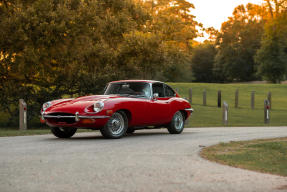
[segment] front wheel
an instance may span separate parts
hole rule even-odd
[[[128,126],[128,120],[124,112],[118,111],[117,113],[116,111],[108,121],[105,126],[101,129],[100,130],[103,136],[107,138],[117,139],[122,137],[126,133]]]
[[[69,138],[71,137],[76,133],[77,129],[78,128],[65,128],[57,127],[53,127],[52,126],[51,131],[56,137],[61,138]]]
[[[179,111],[177,111],[174,115],[171,122],[170,123],[167,128],[170,134],[179,134],[183,131],[184,127],[184,118],[183,114]]]

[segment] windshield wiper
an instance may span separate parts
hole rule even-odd
[[[120,96],[126,97],[130,96],[130,94],[116,94]]]
[[[125,94],[114,94],[112,95],[116,95],[124,97],[148,97],[145,95],[139,95]]]
[[[129,95],[129,97],[146,97],[146,95]]]

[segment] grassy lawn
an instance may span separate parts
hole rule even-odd
[[[246,141],[225,143],[220,143],[220,144],[205,148],[201,153],[201,156],[212,161],[236,167],[274,174],[285,176],[287,176],[287,138],[278,138],[276,139],[271,139]]]
[[[264,105],[264,101],[267,97],[268,91],[272,92],[272,109],[270,114],[271,120],[269,126],[287,126],[287,85],[279,84],[219,84],[197,83],[167,83],[172,87],[177,89],[181,97],[189,98],[188,93],[189,88],[192,88],[193,96],[192,106],[195,110],[188,127],[201,127],[222,126],[222,109],[217,107],[217,91],[221,89],[222,95],[222,104],[225,100],[229,105],[229,126],[264,126],[264,114],[263,109]],[[207,92],[207,106],[202,106],[202,93],[205,88]],[[251,100],[251,92],[255,90],[255,108],[253,111],[250,106]],[[235,92],[237,88],[239,91],[239,108],[234,108],[235,100]]]

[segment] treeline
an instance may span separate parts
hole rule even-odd
[[[202,25],[196,21],[190,11],[194,9],[194,5],[186,0],[0,0],[0,111],[9,118],[7,125],[17,125],[18,99],[23,98],[29,104],[29,117],[38,117],[41,103],[58,98],[100,93],[107,82],[120,79],[152,79],[175,82],[184,81],[219,82],[246,81],[258,79],[265,79],[275,82],[285,79],[287,46],[286,0],[266,0],[266,5],[260,6],[251,4],[237,7],[234,11],[233,17],[223,24],[220,32],[213,29],[204,29],[210,36],[210,40],[200,44],[193,40],[201,34],[198,30],[203,29]]]
[[[155,1],[127,0],[0,0],[0,110],[9,115],[9,122],[16,124],[18,99],[23,98],[28,104],[30,117],[36,117],[43,102],[64,96],[73,96],[100,93],[106,83],[112,80],[137,78],[144,79],[158,79],[166,81],[190,81],[190,58],[193,39],[198,36],[196,27],[200,25],[194,20],[194,16],[190,14],[190,9],[194,9],[194,5],[184,0],[159,0]]]
[[[210,35],[210,39],[202,44],[195,46],[192,52],[191,64],[192,64],[193,81],[204,82],[237,82],[257,80],[266,80],[277,84],[286,79],[287,69],[287,0],[264,0],[265,4],[259,5],[252,4],[242,5],[235,8],[232,17],[229,17],[228,21],[224,22],[220,32],[211,28],[206,30]]]

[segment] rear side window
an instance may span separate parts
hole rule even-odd
[[[154,83],[152,86],[153,91],[153,95],[155,93],[157,93],[159,97],[164,97],[164,88],[162,83]]]
[[[173,89],[166,85],[165,86],[165,97],[174,97],[175,95],[175,91],[174,93]]]

